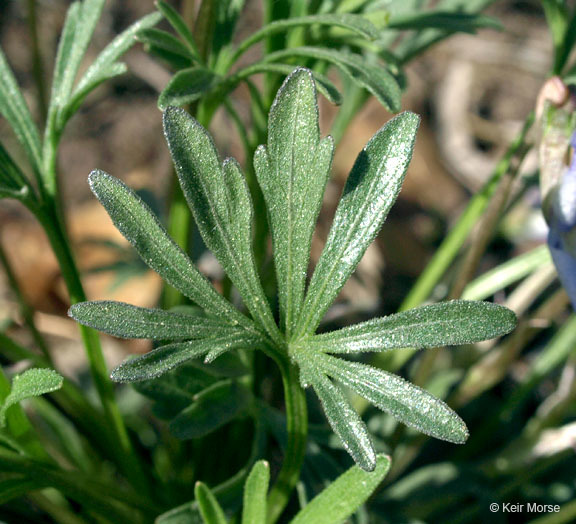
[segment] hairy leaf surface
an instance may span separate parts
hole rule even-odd
[[[251,329],[251,322],[221,296],[198,270],[190,259],[170,237],[146,204],[130,189],[117,179],[101,171],[94,171],[89,178],[91,189],[107,211],[116,226],[135,248],[143,260],[166,281],[206,310],[225,319],[235,325],[239,324]]]
[[[0,426],[4,426],[6,421],[6,411],[12,406],[26,399],[38,396],[55,391],[61,388],[63,384],[63,377],[53,370],[49,369],[42,369],[32,368],[14,377],[12,384],[11,390],[0,409]]]
[[[258,276],[252,251],[252,204],[246,182],[238,164],[234,159],[228,159],[221,165],[214,144],[208,132],[194,119],[183,110],[171,107],[164,112],[164,129],[182,189],[194,216],[198,228],[207,246],[214,254],[240,293],[249,311],[273,338],[277,338],[277,328]]]
[[[271,222],[274,257],[278,281],[281,319],[289,336],[304,298],[305,284],[312,236],[320,208],[333,156],[333,142],[330,138],[320,141],[318,114],[314,82],[308,70],[298,69],[286,79],[278,94],[270,111],[267,147],[262,145],[255,153],[254,167],[265,198]]]
[[[107,301],[95,301],[74,304],[69,311],[70,316],[82,324],[115,336],[125,338],[144,338],[156,340],[170,340],[202,338],[226,333],[230,334],[241,332],[242,328],[234,327],[227,323],[201,316],[194,316],[170,312],[163,310],[138,307],[121,302]]]
[[[377,455],[374,471],[370,472],[365,471],[358,466],[354,466],[341,475],[301,510],[289,524],[331,524],[343,522],[357,510],[374,492],[389,471],[390,465],[390,458],[384,455]]]
[[[199,481],[195,484],[195,498],[197,502],[199,510],[203,520],[204,524],[228,524],[223,510],[212,492],[206,485]]]
[[[367,248],[374,239],[399,193],[412,153],[415,136],[419,121],[418,115],[406,112],[389,121],[369,142],[357,158],[348,179],[338,206],[326,244],[313,274],[298,322],[297,335],[301,336],[315,331],[325,313],[359,262]]]
[[[194,67],[178,71],[171,79],[166,87],[161,93],[158,99],[158,106],[161,110],[165,110],[169,106],[182,106],[194,102],[216,87],[221,81],[221,77],[209,70],[201,67]]]
[[[516,315],[507,308],[492,303],[456,300],[448,302],[424,306],[385,317],[374,319],[335,331],[314,336],[302,342],[302,346],[312,350],[330,353],[354,353],[386,350],[407,347],[424,348],[473,343],[503,335],[514,329],[516,322]]]
[[[422,389],[393,374],[360,363],[347,361],[326,355],[315,355],[320,369],[376,406],[408,426],[415,428],[421,432],[439,439],[454,443],[461,444],[467,440],[469,434],[465,424],[459,416],[443,402]]]
[[[242,524],[266,524],[267,502],[267,494],[270,478],[270,467],[268,462],[264,460],[260,460],[255,463],[250,472],[245,483],[244,489],[242,519]]]
[[[145,380],[160,376],[168,371],[189,360],[203,356],[212,350],[217,349],[225,351],[236,349],[258,349],[263,341],[260,337],[244,333],[233,334],[217,335],[211,338],[181,342],[165,345],[153,350],[148,353],[126,361],[114,369],[111,374],[112,381],[121,382],[129,382]]]

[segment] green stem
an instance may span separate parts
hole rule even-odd
[[[301,467],[304,459],[306,449],[308,425],[306,397],[304,389],[300,386],[297,368],[291,364],[285,355],[276,355],[275,360],[279,367],[282,376],[285,398],[288,442],[282,467],[268,497],[268,509],[267,524],[273,524],[279,518],[288,503],[293,490],[299,480]]]
[[[15,296],[20,308],[20,312],[33,338],[35,344],[42,353],[52,368],[53,366],[52,361],[47,344],[42,335],[37,328],[34,319],[34,311],[27,302],[22,292],[2,245],[0,243],[0,263],[3,267],[10,286]]]
[[[109,378],[106,364],[102,351],[98,334],[95,330],[79,324],[78,326],[87,355],[92,377],[108,422],[116,438],[118,449],[116,454],[121,468],[126,476],[134,483],[135,487],[147,489],[141,467],[135,454],[123,420],[116,404],[113,385]],[[59,263],[60,269],[69,294],[71,304],[84,301],[86,297],[70,247],[70,243],[55,212],[51,212],[45,208],[36,209],[36,215],[47,235],[52,248]]]

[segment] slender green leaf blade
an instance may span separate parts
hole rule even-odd
[[[245,483],[243,501],[242,524],[266,524],[267,502],[266,498],[270,479],[270,467],[268,461],[260,460],[255,463]]]
[[[173,76],[167,86],[161,93],[158,100],[158,106],[161,110],[165,110],[169,106],[182,106],[194,102],[219,85],[222,80],[220,76],[207,69],[200,67],[194,67],[179,71]]]
[[[199,481],[195,484],[195,496],[201,516],[205,524],[228,524],[223,510],[215,497],[211,491],[206,485]]]
[[[310,372],[308,379],[320,400],[329,423],[342,442],[343,446],[362,469],[368,471],[373,471],[376,464],[376,455],[365,424],[350,404],[339,387],[331,382],[327,376],[321,371]]]
[[[333,154],[333,143],[331,139],[320,141],[318,111],[314,82],[310,73],[304,69],[297,69],[288,77],[279,91],[270,111],[267,147],[262,146],[256,151],[254,165],[258,180],[263,191],[271,222],[274,257],[278,281],[281,318],[287,334],[290,334],[304,298],[305,284],[312,236],[328,178]]]
[[[173,35],[165,31],[153,28],[152,28],[142,30],[137,34],[136,39],[146,46],[149,46],[164,50],[168,52],[179,56],[191,63],[195,59],[189,48]]]
[[[377,98],[382,105],[393,112],[398,112],[400,108],[401,91],[397,81],[385,66],[369,64],[361,55],[318,47],[303,46],[292,48],[271,53],[262,59],[267,62],[273,62],[282,61],[291,57],[301,57],[322,60],[335,65],[355,83],[361,87],[365,88]]]
[[[94,301],[78,303],[72,306],[69,311],[69,315],[79,323],[118,337],[127,338],[144,338],[156,340],[170,340],[203,338],[228,333],[238,333],[241,328],[234,327],[227,323],[201,316],[193,316],[156,309],[143,308],[120,302],[108,301]]]
[[[80,92],[85,91],[89,92],[88,86],[93,85],[95,86],[99,84],[98,80],[104,76],[104,71],[109,71],[121,56],[133,46],[136,41],[136,37],[139,32],[154,26],[161,20],[162,16],[158,13],[151,13],[133,24],[126,29],[116,37],[104,48],[79,81],[74,92],[73,97]]]
[[[23,400],[55,391],[61,388],[63,384],[63,377],[53,370],[49,369],[42,369],[32,368],[14,377],[11,390],[0,409],[0,427],[5,425],[7,409]]]
[[[405,425],[415,428],[421,432],[439,439],[458,444],[464,443],[467,439],[469,434],[465,424],[459,416],[442,401],[424,390],[393,374],[360,363],[347,361],[326,355],[315,355],[321,370],[369,401],[380,409],[388,413]]]
[[[508,333],[515,328],[517,320],[515,314],[505,307],[493,303],[456,300],[448,302],[424,306],[385,317],[371,320],[328,333],[320,334],[302,342],[303,346],[311,350],[329,353],[353,353],[385,350],[410,347],[427,348],[449,345],[468,344],[497,337]]]
[[[325,313],[359,262],[365,251],[377,234],[400,190],[412,153],[419,117],[413,113],[405,112],[388,122],[370,141],[357,158],[346,184],[325,246],[312,277],[298,323],[297,335],[310,334],[315,331]]]
[[[492,17],[483,14],[442,11],[434,11],[414,12],[407,14],[391,16],[387,28],[401,30],[413,30],[436,29],[447,31],[456,32],[475,33],[478,29],[487,28],[501,30],[502,26],[498,20]]]
[[[22,145],[27,156],[35,172],[40,174],[41,170],[41,144],[39,135],[37,129],[11,69],[1,48],[0,49],[0,112],[6,119],[12,128],[18,140]]]
[[[377,455],[374,471],[366,472],[358,466],[354,466],[340,476],[316,497],[297,514],[290,524],[333,524],[343,522],[357,510],[374,492],[389,471],[390,465],[390,458],[384,455]]]
[[[183,18],[181,16],[173,7],[163,0],[160,0],[155,3],[158,9],[186,44],[196,59],[199,60],[199,54],[194,37]]]
[[[46,479],[36,478],[30,478],[27,476],[19,476],[4,479],[0,481],[0,504],[4,504],[15,498],[30,494],[30,492],[39,490],[43,488],[48,487],[50,483]]]
[[[115,225],[136,249],[143,260],[166,281],[207,311],[236,324],[252,329],[251,322],[220,295],[216,291],[210,283],[198,270],[190,259],[169,236],[147,205],[131,190],[120,181],[101,171],[93,171],[89,178],[91,189],[106,209]]]
[[[240,293],[248,309],[254,318],[258,320],[272,337],[276,336],[277,328],[258,276],[252,251],[252,204],[246,182],[236,161],[231,158],[220,164],[214,144],[208,132],[194,119],[183,110],[171,106],[164,114],[164,125],[165,133],[182,189],[193,214],[199,230],[207,246],[214,254]]]
[[[160,376],[183,363],[191,359],[199,358],[215,348],[221,348],[226,350],[241,349],[255,349],[261,347],[262,341],[260,337],[243,333],[218,335],[211,338],[174,343],[163,346],[153,350],[148,353],[126,361],[114,369],[111,373],[112,380],[116,382],[132,382],[151,379]]]
[[[244,411],[250,403],[251,397],[250,393],[245,387],[236,381],[225,380],[216,383],[203,391],[195,395],[193,403],[172,420],[169,427],[173,435],[180,439],[191,439],[205,436],[231,421]]]

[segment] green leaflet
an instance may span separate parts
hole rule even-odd
[[[69,315],[80,323],[106,333],[123,338],[146,338],[156,340],[172,340],[201,338],[226,333],[231,334],[241,332],[241,328],[234,327],[221,321],[199,316],[193,316],[169,312],[164,310],[143,308],[119,302],[109,301],[94,301],[75,304],[69,309]]]
[[[266,498],[270,479],[270,467],[268,462],[261,460],[255,463],[245,483],[243,501],[242,524],[266,524],[267,502]]]
[[[195,58],[188,47],[172,34],[165,31],[153,28],[141,30],[137,35],[137,40],[145,45],[166,51],[172,54],[177,55],[188,62],[190,64]]]
[[[321,355],[314,353],[313,358],[319,369],[351,389],[382,410],[388,413],[404,424],[415,428],[421,432],[439,439],[458,444],[464,443],[469,435],[465,424],[459,416],[443,402],[422,389],[397,376],[361,363],[345,361],[328,355]]]
[[[158,99],[158,106],[161,110],[165,110],[169,106],[182,106],[193,102],[201,98],[206,93],[212,90],[222,82],[222,78],[218,75],[209,70],[202,67],[193,67],[178,71],[171,79],[166,87],[161,93]]]
[[[32,368],[14,377],[10,393],[6,398],[0,410],[0,427],[4,426],[6,422],[6,411],[12,406],[26,399],[38,396],[55,391],[61,388],[63,383],[63,377],[53,370],[49,369],[42,369]]]
[[[405,112],[392,119],[372,138],[356,160],[343,191],[326,244],[313,274],[299,319],[295,337],[301,337],[313,333],[319,324],[323,316],[355,268],[369,245],[377,234],[400,190],[412,153],[419,117],[413,113]]]
[[[198,228],[207,246],[214,254],[240,293],[248,310],[274,340],[279,340],[278,331],[258,276],[252,251],[252,205],[246,181],[235,159],[228,159],[221,165],[214,144],[208,132],[194,119],[183,110],[171,107],[164,114],[164,129],[182,189],[194,216]]]
[[[294,327],[295,320],[303,302],[312,235],[320,209],[323,195],[328,178],[333,155],[333,142],[330,137],[320,141],[317,101],[313,78],[307,70],[297,69],[288,77],[279,91],[270,111],[267,146],[260,146],[255,154],[254,167],[264,195],[271,223],[274,257],[278,281],[281,320],[289,337]]]
[[[376,464],[376,457],[372,443],[365,424],[350,404],[339,387],[331,382],[323,372],[308,355],[303,355],[302,361],[298,362],[305,376],[304,380],[312,386],[321,402],[326,416],[330,425],[341,441],[344,447],[360,467],[366,471],[373,471]]]
[[[228,524],[224,513],[219,503],[209,488],[203,483],[198,481],[195,486],[195,498],[197,502],[200,513],[205,524]]]
[[[155,5],[158,9],[182,39],[190,51],[195,60],[199,61],[199,54],[194,37],[188,26],[176,9],[163,0],[158,0]]]
[[[333,524],[343,522],[350,516],[371,496],[387,474],[390,467],[390,458],[384,455],[377,455],[374,471],[368,473],[357,466],[352,467],[340,476],[318,495],[297,514],[290,524]]]
[[[153,350],[148,353],[126,361],[114,369],[111,373],[112,380],[118,382],[131,382],[150,379],[160,376],[183,363],[189,360],[203,356],[212,350],[217,349],[224,351],[236,349],[259,349],[263,341],[260,337],[241,332],[239,333],[219,335],[209,338],[169,344]]]
[[[65,107],[61,109],[60,116],[61,127],[77,109],[88,94],[106,80],[122,74],[125,70],[125,66],[117,62],[121,56],[133,46],[136,41],[136,37],[140,31],[151,27],[158,23],[161,18],[160,13],[151,13],[130,26],[117,36],[105,47],[79,80],[74,90],[67,101]]]
[[[356,84],[366,89],[375,96],[383,106],[392,112],[398,112],[400,108],[401,91],[397,81],[384,65],[373,65],[366,62],[363,56],[325,48],[304,46],[287,49],[268,54],[262,59],[266,62],[273,62],[282,61],[291,57],[302,57],[326,61],[336,66]]]
[[[223,318],[234,325],[241,325],[252,330],[250,321],[221,296],[197,269],[189,258],[168,235],[166,231],[145,203],[131,190],[120,181],[101,171],[93,171],[89,178],[91,189],[106,209],[115,225],[136,249],[143,260],[167,282],[172,285],[207,311]]]
[[[6,119],[10,125],[19,141],[22,145],[27,156],[35,172],[40,174],[41,170],[41,144],[39,135],[37,129],[11,69],[1,48],[0,49],[0,112]]]
[[[200,438],[214,431],[232,420],[242,413],[248,406],[252,397],[246,387],[236,381],[230,380],[224,380],[214,384],[195,395],[193,403],[186,408],[172,420],[169,426],[173,435],[180,439]]]
[[[315,351],[329,353],[355,353],[411,347],[423,348],[473,343],[503,335],[510,332],[516,326],[516,315],[505,307],[486,302],[477,302],[457,300],[448,302],[424,306],[385,317],[371,320],[328,333],[317,335],[302,341],[299,346]]]

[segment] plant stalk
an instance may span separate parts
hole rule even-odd
[[[288,359],[285,355],[277,355],[275,360],[279,367],[282,376],[285,398],[288,442],[284,459],[281,469],[268,497],[268,507],[267,524],[274,524],[283,512],[299,479],[301,467],[304,459],[306,449],[308,428],[308,422],[306,398],[305,392],[299,383],[298,370]]]

